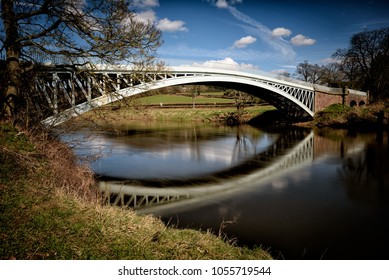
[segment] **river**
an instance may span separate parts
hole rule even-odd
[[[82,161],[87,161],[99,178],[99,187],[106,194],[108,203],[136,209],[140,214],[152,214],[159,217],[167,224],[178,227],[210,230],[239,245],[250,246],[260,246],[269,251],[275,259],[389,259],[389,140],[388,133],[354,133],[344,130],[323,129],[315,131],[301,128],[285,129],[264,129],[247,126],[233,127],[198,124],[182,124],[143,122],[137,121],[120,127],[99,129],[88,128],[61,134],[62,139],[71,145]]]

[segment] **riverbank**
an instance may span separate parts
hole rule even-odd
[[[294,125],[314,128],[329,127],[356,130],[377,130],[389,128],[389,106],[385,103],[378,103],[362,107],[354,107],[338,104],[334,104],[315,114],[314,119],[308,122],[296,123],[291,123],[289,119],[274,107],[270,105],[257,105],[244,108],[239,116],[236,107],[217,107],[195,108],[184,108],[145,106],[126,106],[118,107],[117,105],[109,106],[89,112],[79,117],[71,125],[89,125],[93,123],[100,126],[112,126],[119,127],[124,124],[129,120],[155,121],[162,122],[204,122],[216,124],[226,124],[233,125],[247,123],[256,126],[273,126]]]
[[[113,125],[118,126],[125,124],[129,120],[155,121],[164,122],[190,122],[194,123],[198,122],[219,123],[235,122],[237,118],[237,111],[236,107],[218,107],[214,108],[210,107],[206,108],[172,108],[143,106],[126,106],[118,107],[114,105],[91,111],[83,115],[76,119],[76,123],[81,126],[84,122],[88,125],[94,123],[98,125],[109,126]],[[274,111],[277,109],[270,105],[257,105],[244,108],[240,117],[240,122],[245,123],[257,116],[269,111]],[[72,121],[72,125],[76,124]]]
[[[210,232],[203,232],[187,229],[181,230],[167,226],[160,220],[151,216],[139,216],[135,212],[114,207],[101,205],[100,197],[94,188],[94,178],[90,170],[84,166],[77,165],[75,156],[65,144],[41,134],[32,135],[25,131],[17,130],[6,124],[1,124],[0,130],[0,259],[7,259],[269,259],[270,255],[260,248],[250,249],[235,246],[220,233],[216,235]]]
[[[324,127],[341,128],[360,131],[389,129],[389,106],[385,103],[377,103],[362,107],[351,107],[340,104],[334,104],[315,114],[314,120],[304,124],[313,127]]]

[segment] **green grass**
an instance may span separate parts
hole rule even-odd
[[[161,107],[152,108],[140,105],[142,106],[123,106],[119,109],[111,110],[109,106],[92,112],[89,112],[81,116],[77,119],[82,125],[83,121],[90,121],[97,122],[99,125],[118,126],[125,124],[129,120],[165,121],[174,122],[201,122],[216,123],[233,114],[237,111],[235,107],[209,108],[159,108]],[[247,121],[269,110],[275,110],[274,106],[266,105],[260,105],[243,108],[243,120]]]
[[[200,95],[205,96],[221,97],[223,97],[225,93],[222,91],[219,91],[215,92],[201,92]]]
[[[30,136],[27,132],[23,133],[7,125],[0,125],[0,259],[269,259],[270,255],[260,248],[250,249],[235,246],[223,238],[212,233],[186,229],[182,230],[167,226],[160,220],[151,216],[139,216],[133,211],[100,204],[97,193],[93,188],[93,177],[90,171],[84,167],[76,165],[75,157],[64,144],[41,135]]]

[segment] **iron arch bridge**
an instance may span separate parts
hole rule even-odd
[[[299,81],[288,81],[266,76],[237,71],[207,68],[189,67],[170,67],[161,71],[147,71],[137,72],[121,66],[113,68],[96,69],[87,72],[75,71],[71,68],[61,67],[48,68],[36,79],[36,88],[41,95],[40,99],[48,105],[50,116],[43,121],[44,125],[53,126],[63,123],[73,117],[121,99],[152,90],[176,85],[203,84],[217,85],[242,91],[261,98],[290,115],[298,118],[311,117],[315,114],[315,90],[313,86]]]

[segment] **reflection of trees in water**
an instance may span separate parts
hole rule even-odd
[[[389,203],[389,140],[388,135],[381,134],[375,139],[368,140],[368,141],[362,151],[348,155],[344,159],[340,172],[340,174],[345,183],[347,194],[352,200],[369,204],[382,205]]]
[[[256,155],[258,144],[266,133],[256,128],[250,126],[216,127],[193,126],[165,127],[150,126],[145,128],[118,130],[113,133],[107,133],[105,136],[118,143],[139,149],[153,151],[163,151],[172,147],[182,145],[187,145],[190,149],[192,159],[201,160],[205,157],[204,147],[204,143],[210,142],[214,142],[228,138],[230,134],[235,133],[236,135],[232,156],[231,163],[236,164]]]
[[[238,163],[253,156],[257,154],[257,143],[259,142],[261,134],[249,134],[243,129],[245,128],[241,126],[237,126],[236,129],[236,138],[231,161],[234,164]]]
[[[257,161],[258,157],[262,158],[274,158],[282,150],[281,154],[288,149],[298,141],[303,139],[307,136],[310,131],[305,129],[297,128],[290,128],[282,130],[282,134],[278,137],[276,142],[272,143],[265,151],[259,154],[258,148],[258,144],[264,134],[260,133],[255,134],[251,133],[247,133],[244,126],[238,126],[236,133],[236,139],[234,147],[232,162],[237,163],[242,162],[251,158],[252,159]]]

